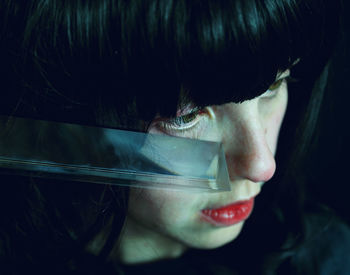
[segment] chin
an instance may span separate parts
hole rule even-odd
[[[193,248],[200,249],[213,249],[218,248],[227,244],[235,240],[239,235],[242,229],[244,222],[240,222],[240,223],[227,227],[219,228],[215,228],[206,234],[201,234],[200,238],[199,235],[195,241],[195,243],[192,243],[191,247]]]

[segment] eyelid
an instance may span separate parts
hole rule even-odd
[[[197,106],[195,106],[191,104],[192,105],[189,105],[183,108],[178,110],[176,116],[177,117],[181,117],[189,115],[200,111],[202,109]]]
[[[267,91],[274,91],[280,88],[280,87],[283,83],[285,80],[285,78],[281,78],[277,80],[272,84],[270,85]]]

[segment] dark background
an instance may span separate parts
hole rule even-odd
[[[309,180],[309,193],[315,198],[328,205],[333,209],[350,224],[350,30],[350,1],[344,1],[342,28],[340,32],[340,39],[336,47],[330,66],[329,77],[329,81],[320,115],[320,122],[317,133],[314,138],[314,142],[316,145],[308,166],[304,168]]]

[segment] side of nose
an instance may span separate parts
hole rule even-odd
[[[273,153],[271,151],[266,138],[265,130],[258,117],[251,114],[249,114],[235,123],[233,129],[229,128],[225,131],[225,136],[223,140],[225,150],[225,154],[229,173],[231,180],[246,179],[255,182],[265,182],[272,178],[276,169],[276,165]]]

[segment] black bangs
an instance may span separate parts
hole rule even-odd
[[[157,99],[162,101],[161,107],[167,106],[164,114],[175,111],[175,99],[179,92],[179,86],[183,86],[188,93],[188,97],[195,103],[202,106],[232,102],[240,102],[251,99],[264,92],[275,79],[277,72],[286,70],[300,57],[302,66],[308,62],[315,66],[314,60],[324,60],[319,55],[321,51],[326,53],[329,46],[323,39],[324,32],[333,28],[319,30],[321,25],[324,29],[328,23],[324,15],[333,9],[327,7],[323,1],[297,1],[290,0],[278,1],[274,0],[214,1],[205,0],[197,1],[177,1],[144,1],[135,9],[130,9],[123,18],[124,25],[121,29],[122,37],[121,52],[132,82],[140,84],[140,89],[150,97],[157,94]]]
[[[13,22],[5,21],[3,25],[13,27],[1,29],[2,41],[5,49],[1,54],[4,68],[13,67],[21,79],[12,83],[22,83],[26,93],[31,90],[37,96],[35,109],[44,111],[46,117],[50,117],[49,112],[58,113],[57,105],[69,110],[89,106],[101,113],[112,109],[121,116],[151,119],[158,113],[167,116],[175,115],[180,101],[180,90],[187,91],[186,98],[200,106],[244,101],[255,97],[264,92],[275,79],[277,73],[290,67],[293,62],[300,58],[297,71],[307,74],[316,65],[321,67],[329,52],[333,42],[325,39],[335,28],[336,23],[328,20],[335,10],[330,1],[322,0],[235,0],[231,1],[225,0],[154,0],[115,1],[109,0],[65,0],[33,1],[4,1],[8,7],[1,20],[12,18]],[[32,105],[33,99],[32,93],[30,99]]]

